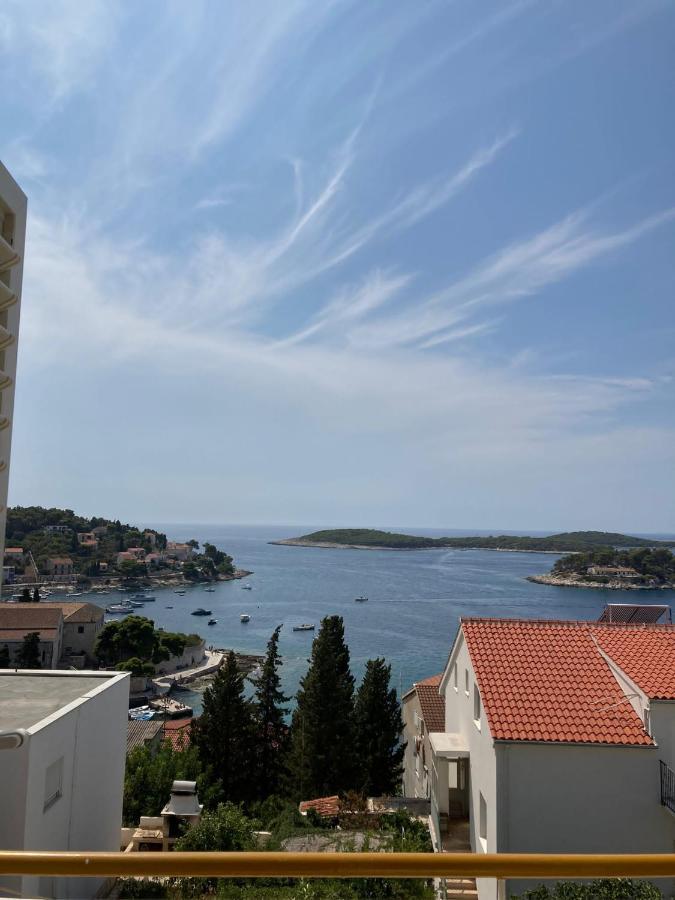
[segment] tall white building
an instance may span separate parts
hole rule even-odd
[[[4,556],[5,531],[10,458],[20,313],[20,306],[25,238],[27,202],[25,195],[0,161],[0,561]],[[0,569],[0,586],[2,578]]]
[[[119,851],[120,845],[129,687],[128,673],[28,670],[0,670],[0,850]],[[0,895],[53,898],[93,898],[102,886],[104,879],[0,876]]]

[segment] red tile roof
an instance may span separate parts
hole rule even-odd
[[[305,813],[312,808],[321,816],[326,817],[333,817],[339,814],[341,806],[339,798],[336,794],[335,796],[319,798],[312,800],[299,802],[299,808],[300,813]]]
[[[654,742],[618,684],[600,650],[604,651],[650,698],[675,699],[675,626],[606,624],[590,622],[536,621],[488,619],[463,619],[461,625],[471,659],[492,737],[498,740],[573,742],[651,746]]]
[[[442,673],[415,683],[415,687],[425,725],[428,732],[443,732],[445,728],[445,707],[444,700],[439,693],[439,686],[442,677]]]
[[[170,741],[174,749],[179,750],[186,749],[189,743],[190,731],[190,726],[194,719],[190,718],[175,719],[168,720],[164,723],[164,738]]]

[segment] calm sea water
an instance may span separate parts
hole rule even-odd
[[[393,684],[404,691],[415,681],[443,670],[461,616],[597,619],[606,603],[644,598],[644,602],[675,604],[675,592],[627,594],[604,590],[585,590],[538,585],[524,580],[527,575],[548,571],[558,555],[470,550],[375,551],[339,550],[275,546],[268,541],[304,533],[297,528],[197,525],[157,526],[175,540],[194,539],[211,542],[231,553],[237,565],[255,572],[245,580],[216,584],[214,593],[205,592],[203,586],[189,587],[183,597],[168,589],[154,591],[158,601],[146,605],[144,613],[167,630],[198,631],[211,645],[262,654],[274,627],[283,623],[280,646],[284,661],[283,678],[286,691],[292,695],[307,667],[314,633],[292,632],[293,624],[319,623],[324,616],[335,614],[343,616],[354,675],[360,678],[367,659],[381,655],[391,664]],[[189,614],[199,605],[211,610],[219,624],[209,627],[204,619]],[[200,695],[192,692],[185,698],[200,712]],[[452,533],[416,528],[411,533],[437,535]],[[239,623],[241,612],[252,616],[248,624]],[[354,603],[355,596],[368,596],[368,603]],[[242,589],[243,584],[251,584],[252,591]]]

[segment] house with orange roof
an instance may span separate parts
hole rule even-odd
[[[429,733],[432,834],[437,851],[452,846],[454,829],[467,829],[473,852],[671,853],[675,842],[675,626],[657,624],[463,618],[437,689],[445,710],[444,730]],[[477,879],[480,900],[494,900],[527,890],[528,882],[510,881],[500,885],[489,879]],[[669,897],[675,888],[673,879],[658,885]]]
[[[445,725],[445,708],[439,690],[442,672],[427,679],[414,683],[412,688],[403,695],[401,702],[403,725],[403,739],[405,747],[403,785],[403,796],[410,798],[429,798],[431,786],[431,758],[430,733],[435,732],[443,732]]]

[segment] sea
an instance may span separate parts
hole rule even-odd
[[[312,623],[318,628],[324,616],[342,615],[353,673],[358,682],[369,658],[382,657],[391,665],[392,685],[402,694],[416,681],[443,671],[461,616],[493,616],[526,618],[596,620],[608,602],[656,602],[675,606],[675,591],[629,593],[598,589],[562,588],[528,582],[525,576],[547,572],[560,554],[444,549],[406,551],[329,549],[274,545],[269,542],[308,533],[316,527],[246,526],[144,523],[166,533],[170,540],[210,542],[232,555],[237,567],[254,572],[247,579],[216,583],[214,593],[206,592],[203,585],[187,587],[183,596],[168,588],[152,589],[157,599],[138,611],[166,630],[200,633],[211,647],[263,654],[271,634],[281,624],[282,683],[287,694],[293,696],[306,669],[315,632],[293,632],[293,625]],[[469,532],[401,527],[397,531],[431,536],[464,535]],[[199,715],[204,685],[180,695]],[[190,615],[199,606],[210,610],[218,624],[208,627],[206,618]],[[251,617],[245,625],[239,618],[243,612]],[[104,599],[112,603],[119,597],[112,593]],[[368,598],[367,602],[354,602],[360,595]]]

